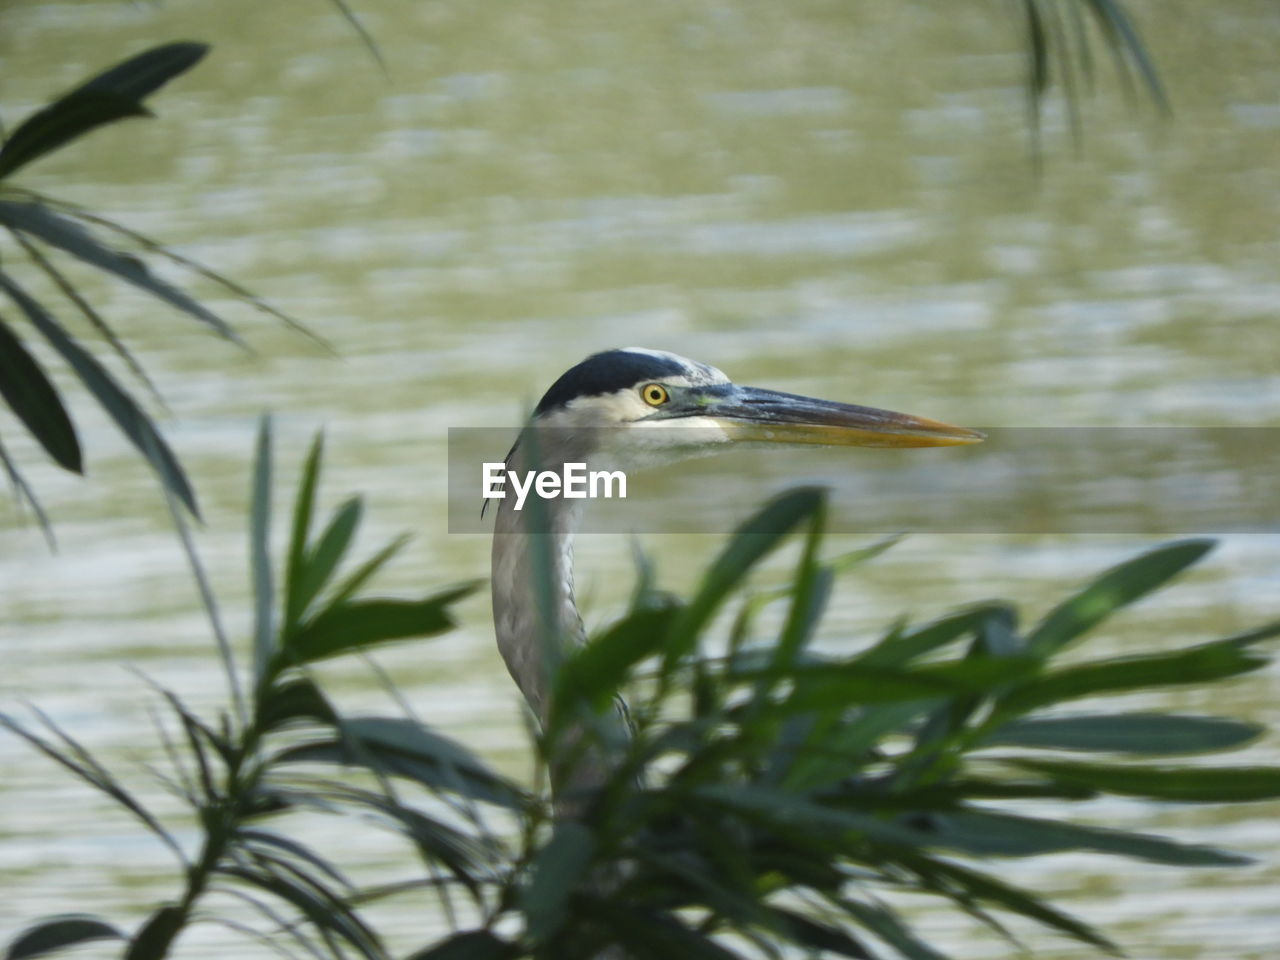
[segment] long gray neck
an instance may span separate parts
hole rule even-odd
[[[497,644],[510,673],[540,722],[546,723],[549,704],[549,674],[567,644],[576,645],[585,641],[585,630],[573,596],[573,539],[581,518],[581,501],[546,500],[536,504],[526,502],[523,511],[515,511],[513,497],[498,501],[491,557],[491,588]]]

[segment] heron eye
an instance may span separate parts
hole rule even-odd
[[[669,394],[666,388],[659,384],[655,383],[650,383],[641,388],[641,394],[645,402],[652,406],[660,406],[669,401]]]

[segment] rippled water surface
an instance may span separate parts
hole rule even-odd
[[[1040,169],[1029,156],[1020,37],[1001,4],[564,0],[498,3],[356,0],[388,63],[384,76],[327,3],[170,0],[161,5],[13,0],[0,7],[0,106],[6,125],[80,77],[155,42],[195,37],[215,44],[209,60],[153,100],[159,120],[121,124],[31,168],[24,185],[73,199],[178,246],[266,295],[334,345],[338,358],[196,280],[194,289],[223,309],[254,349],[245,353],[123,289],[83,276],[168,398],[167,432],[197,480],[207,521],[199,542],[232,627],[242,633],[248,618],[243,518],[252,430],[260,410],[274,411],[285,479],[320,423],[329,435],[328,501],[362,490],[371,516],[365,549],[403,529],[417,536],[384,586],[407,591],[485,574],[487,539],[446,533],[445,429],[510,424],[563,368],[595,349],[637,343],[712,361],[739,381],[917,412],[975,426],[1275,426],[1280,412],[1280,16],[1267,0],[1136,2],[1176,111],[1168,124],[1124,91],[1101,56],[1096,94],[1082,103],[1084,139],[1075,149],[1060,103],[1045,110]],[[6,500],[0,508],[0,693],[6,710],[30,699],[126,771],[130,784],[171,810],[141,765],[160,760],[141,671],[210,710],[222,697],[208,632],[151,479],[83,397],[74,398],[91,465],[88,483],[57,476],[4,420],[0,425],[55,517],[61,550],[51,557]],[[1000,869],[1100,924],[1136,957],[1263,960],[1280,944],[1280,806],[1152,810],[1117,801],[1090,811],[1096,822],[1146,827],[1253,852],[1260,864],[1241,870],[1176,871],[1077,855]],[[24,747],[0,738],[0,931],[44,913],[90,909],[130,924],[173,889],[173,868],[133,824]],[[1130,555],[1150,541],[1127,534],[1077,536],[917,535],[844,583],[824,628],[823,643],[847,650],[904,610],[920,620],[961,602],[1008,595],[1034,616],[1087,574]],[[466,602],[461,631],[381,657],[419,711],[517,777],[528,772],[515,693],[493,649],[486,596]],[[1119,618],[1092,642],[1114,653],[1221,636],[1277,615],[1280,537],[1238,534],[1164,596]],[[627,538],[599,535],[579,548],[580,588],[589,623],[606,621],[631,585]],[[1280,726],[1274,670],[1238,681],[1222,693],[1170,692],[1143,707],[1221,711]],[[717,545],[715,536],[650,538],[664,584],[678,590]],[[1012,955],[951,913],[924,912],[920,923],[958,957]],[[323,673],[335,696],[353,708],[386,708],[375,678],[348,664]],[[360,876],[402,876],[411,866],[392,843],[349,851]],[[386,916],[404,947],[421,942],[422,905]],[[1056,960],[1088,953],[1031,931],[1035,956]],[[221,955],[222,933],[196,930],[183,954]],[[1280,762],[1275,733],[1244,758]]]

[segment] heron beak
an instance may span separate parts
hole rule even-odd
[[[744,441],[875,447],[922,447],[964,445],[981,442],[986,436],[977,431],[907,414],[750,387],[735,387],[721,397],[710,398],[701,414],[716,423],[732,441]]]

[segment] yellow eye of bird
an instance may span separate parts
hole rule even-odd
[[[646,403],[652,406],[660,406],[666,403],[669,399],[669,394],[666,388],[657,383],[651,383],[644,386],[641,390],[641,394]]]

